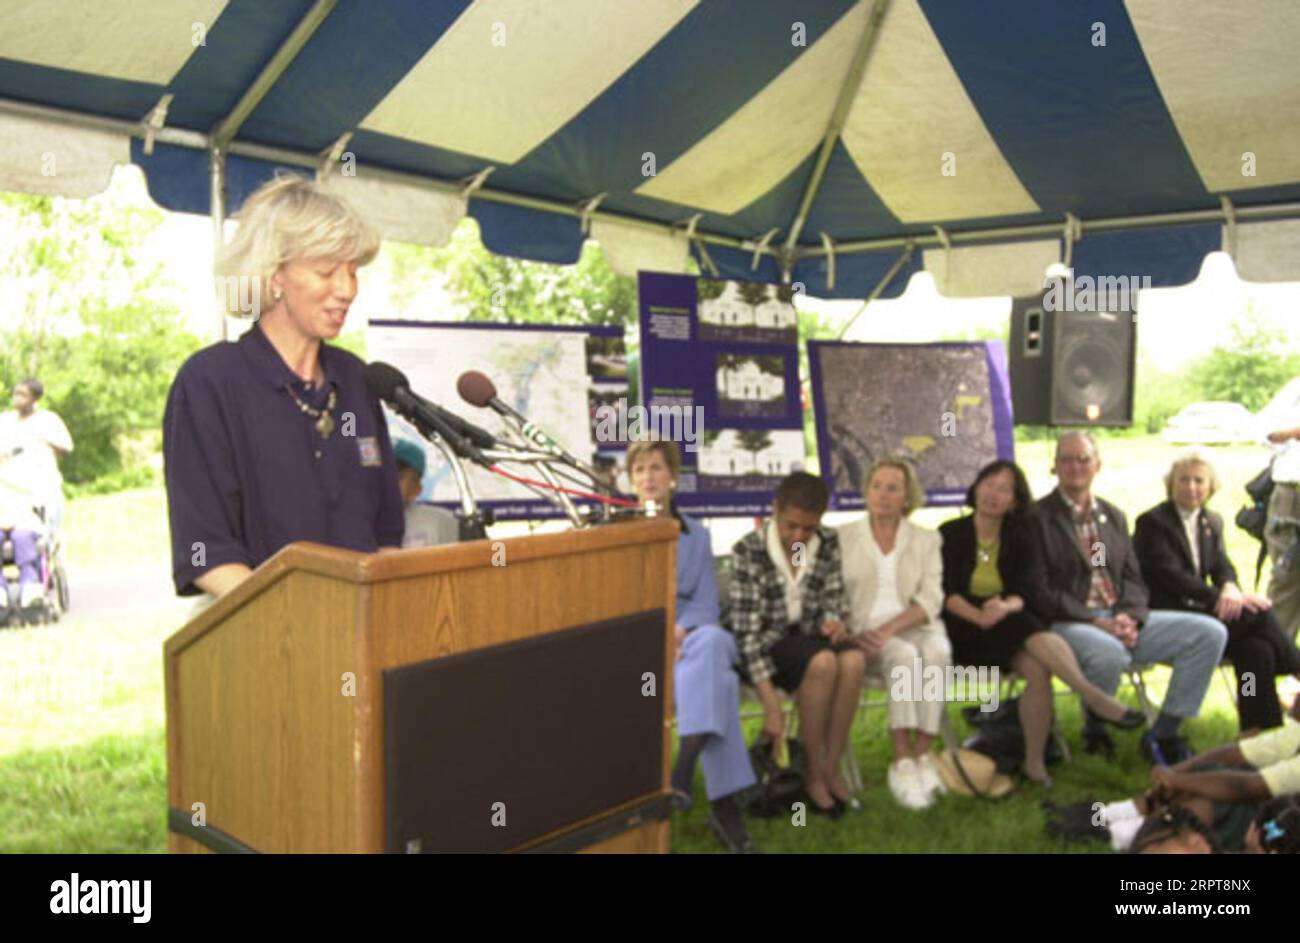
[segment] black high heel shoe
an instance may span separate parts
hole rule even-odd
[[[832,805],[828,807],[821,806],[805,791],[803,798],[807,808],[812,814],[824,816],[836,821],[840,819],[844,813],[844,807],[837,801],[833,801]]]
[[[1146,724],[1147,720],[1145,713],[1141,710],[1129,708],[1121,718],[1113,720],[1102,718],[1105,723],[1120,729],[1129,730],[1136,729]]]

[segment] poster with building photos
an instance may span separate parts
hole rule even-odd
[[[640,272],[639,287],[641,345],[640,402],[644,408],[634,434],[676,440],[682,453],[683,469],[678,488],[678,505],[693,513],[712,516],[745,516],[767,512],[776,486],[784,476],[806,465],[798,374],[797,319],[792,290],[786,285]]]

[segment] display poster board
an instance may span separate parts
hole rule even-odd
[[[851,509],[864,507],[860,489],[865,472],[874,459],[895,454],[912,460],[931,505],[961,504],[978,471],[991,460],[1014,458],[1012,411],[1004,345],[999,341],[966,343],[888,344],[808,341],[808,351],[820,464],[832,488],[832,508]]]
[[[640,402],[644,407],[630,431],[677,441],[684,465],[678,483],[678,506],[701,516],[747,516],[768,513],[774,488],[785,475],[804,468],[806,461],[800,396],[797,319],[791,287],[774,284],[644,272],[638,278],[641,349]]]
[[[473,407],[461,399],[455,386],[464,371],[478,370],[494,381],[499,397],[560,442],[575,457],[612,469],[625,442],[597,442],[592,426],[599,403],[627,395],[627,364],[623,327],[563,326],[461,322],[372,321],[367,332],[367,350],[371,360],[388,362],[406,374],[413,391],[495,434],[502,432],[505,421],[490,409]],[[558,509],[523,486],[466,462],[471,487],[481,507],[491,509],[497,520],[559,517]],[[438,448],[424,441],[410,424],[388,410],[391,437],[409,439],[424,447],[427,464],[420,501],[455,509],[460,507],[460,496],[451,468]],[[536,478],[525,466],[510,466],[512,472]]]

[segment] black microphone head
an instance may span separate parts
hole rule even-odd
[[[410,388],[406,377],[401,371],[389,364],[382,362],[372,362],[365,367],[364,374],[367,387],[372,393],[385,402],[392,402],[399,388]]]
[[[458,378],[457,389],[460,396],[467,402],[480,408],[487,407],[497,395],[497,391],[491,379],[481,372],[471,370],[464,373]]]

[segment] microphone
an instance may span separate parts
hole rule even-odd
[[[531,444],[560,458],[574,467],[586,470],[586,466],[566,451],[562,445],[498,397],[496,387],[490,378],[478,371],[467,371],[458,378],[457,389],[461,397],[470,404],[482,408],[491,408],[500,415],[516,421],[523,435]]]
[[[490,432],[429,400],[422,397],[412,392],[413,396],[428,408],[434,411],[460,435],[467,439],[480,449],[494,449],[499,447],[498,439]]]
[[[379,398],[394,408],[399,414],[412,421],[425,433],[432,430],[444,439],[457,453],[485,467],[493,466],[478,449],[496,447],[497,441],[491,434],[411,391],[406,377],[400,370],[384,362],[372,362],[365,367],[365,378],[368,389]]]

